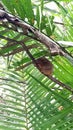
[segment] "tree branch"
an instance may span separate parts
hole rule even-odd
[[[0,9],[0,20],[2,21],[6,19],[8,22],[20,28],[21,28],[21,29],[25,36],[26,34],[27,36],[37,40],[38,41],[45,45],[50,51],[51,55],[56,56],[54,55],[59,55],[64,56],[69,60],[73,62],[73,57],[64,49],[56,42],[54,40],[42,33],[38,30],[32,26],[16,17],[3,10]]]

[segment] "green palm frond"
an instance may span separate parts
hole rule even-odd
[[[26,45],[28,49],[35,59],[39,58],[44,56],[51,61],[54,67],[53,74],[54,77],[73,88],[73,65],[66,58],[59,55],[51,57],[49,50],[37,40],[33,40],[32,38],[25,35],[24,36],[21,29],[14,26],[6,21],[6,23],[1,21],[0,24],[0,53],[1,59],[0,57],[1,62],[0,67],[0,91],[1,89],[0,96],[0,129],[3,130],[64,130],[72,130],[73,128],[73,97],[72,93],[58,85],[52,81],[44,75],[34,66],[32,61],[30,57],[29,57],[27,53],[19,43],[20,42],[24,40]],[[59,10],[54,12],[54,11],[47,6],[46,5],[51,3],[53,1],[41,0],[41,2],[37,0],[37,2],[29,0],[12,0],[8,1],[4,0],[1,0],[6,10],[10,12],[10,13],[19,17],[40,30],[40,31],[45,33],[45,34],[54,38],[54,40],[68,41],[72,41],[72,11],[73,6],[72,2],[68,1],[61,1],[65,4],[67,4],[66,9],[62,6],[61,2],[55,0],[54,3],[58,6]],[[62,24],[58,23],[58,24],[54,22],[54,18],[57,17],[55,16],[63,18]],[[72,56],[72,51],[73,47],[71,46],[72,47],[67,47],[66,49]],[[49,10],[50,15],[46,14]],[[71,8],[71,10],[70,11],[69,4]],[[65,3],[65,2],[69,2],[70,3]]]

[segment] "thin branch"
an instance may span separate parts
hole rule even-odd
[[[63,83],[55,78],[51,76],[46,76],[54,82],[66,89],[73,93],[73,89],[71,88],[67,85]]]
[[[13,49],[13,51],[7,54],[1,54],[3,55],[0,54],[2,56],[6,57],[12,55],[16,55],[14,54],[19,53],[25,50],[21,47],[17,47],[19,48]],[[27,48],[30,49],[40,47],[38,45],[34,44],[32,45],[28,45]],[[16,45],[14,43],[10,46],[11,45],[2,47],[0,48],[3,50],[9,47],[14,46]]]

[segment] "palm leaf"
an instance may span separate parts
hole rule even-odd
[[[17,32],[17,28],[13,27],[13,25],[9,24],[4,25],[4,23],[1,23],[0,30],[0,34],[1,44],[0,55],[4,57],[1,59],[2,65],[0,65],[0,76],[1,74],[0,83],[1,92],[0,101],[0,129],[3,130],[24,130],[22,129],[29,130],[49,130],[47,129],[54,130],[60,130],[64,129],[67,130],[71,130],[73,127],[73,117],[72,119],[73,113],[73,109],[72,96],[70,92],[53,82],[40,72],[39,71],[32,63],[30,58],[20,45],[15,43],[16,39],[18,42],[24,40],[22,39],[27,39],[25,42],[30,51],[34,57],[34,58],[38,58],[44,56],[46,56],[52,62],[54,66],[54,70],[53,75],[54,76],[58,79],[67,84],[72,88],[73,88],[73,67],[69,61],[65,58],[60,56],[51,57],[47,49],[44,45],[42,45],[37,41],[31,39],[31,37],[28,41],[28,37],[27,37],[21,33],[23,32]],[[34,14],[33,10],[35,8],[36,12],[36,14],[35,18],[38,18],[34,24],[35,27],[40,27],[42,23],[42,21],[38,22],[41,16],[43,17],[43,13],[40,15],[39,10],[40,8],[43,12],[44,10],[44,2],[46,5],[46,2],[42,1],[42,5],[41,8],[39,3],[39,9],[36,4],[35,4],[34,8],[33,8],[34,2],[32,5],[31,1],[24,1],[22,2],[26,4],[26,7],[23,5],[21,0],[17,1],[17,0],[15,2],[12,0],[11,2],[9,1],[2,0],[3,3],[8,10],[13,14],[17,15],[23,19],[25,18],[32,24],[34,20]],[[67,36],[65,34],[62,29],[61,29],[55,25],[56,27],[54,31],[54,33],[52,29],[51,35],[55,37],[55,40],[61,40],[59,39],[68,40],[72,35],[72,28],[65,25],[65,27],[69,30],[67,31],[66,32]],[[65,16],[63,13],[63,9],[60,5],[59,7],[62,12],[60,12],[60,16],[64,17]],[[56,14],[51,11],[50,11],[54,18]],[[54,23],[50,18],[49,16],[51,22],[50,23],[52,27]],[[72,47],[66,49],[70,52],[72,48]],[[46,33],[42,26],[41,31],[43,31]],[[58,33],[62,30],[62,34]],[[68,23],[65,18],[63,19],[66,21],[68,25]],[[28,9],[29,7],[29,13],[27,13]],[[64,39],[62,38],[63,33],[64,37]],[[45,17],[44,19],[43,19],[45,24]],[[7,61],[7,58],[9,58],[9,61]],[[68,12],[69,7],[66,11]],[[17,49],[22,49],[22,50],[17,51],[19,50]],[[6,61],[7,63],[7,69],[6,66]],[[71,21],[71,19],[67,18]],[[48,19],[47,15],[46,18]],[[57,3],[56,0],[55,3]]]

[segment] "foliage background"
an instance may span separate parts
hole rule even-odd
[[[65,89],[64,89],[60,86],[54,83],[42,74],[35,68],[31,62],[31,60],[21,46],[2,38],[2,36],[3,36],[19,41],[25,38],[26,38],[26,36],[21,34],[21,30],[20,29],[20,33],[13,30],[15,27],[11,25],[12,29],[8,29],[9,23],[8,24],[7,22],[5,26],[1,21],[0,24],[0,57],[1,55],[0,62],[1,60],[0,69],[0,91],[1,89],[0,98],[0,129],[3,130],[64,130],[72,130],[73,128],[73,98],[71,93]],[[28,0],[1,0],[6,10],[10,12],[10,13],[19,17],[40,30],[40,31],[53,38],[54,40],[59,41],[73,41],[73,18],[72,20],[73,14],[72,15],[73,6],[73,2],[70,0],[61,0],[60,2],[55,0],[38,0],[34,1]],[[67,84],[71,87],[73,87],[73,65],[65,58],[60,56],[52,57],[50,56],[49,52],[46,47],[37,41],[36,41],[32,39],[28,39],[30,40],[26,40],[26,44],[29,48],[30,46],[30,51],[36,59],[37,58],[42,56],[46,56],[52,62],[54,66],[54,70],[53,75],[54,76],[66,84]],[[69,46],[71,47],[66,48],[73,56],[73,46]],[[57,9],[54,8],[54,6],[52,10],[49,5],[52,4],[56,5]],[[58,21],[61,20],[62,24]]]

